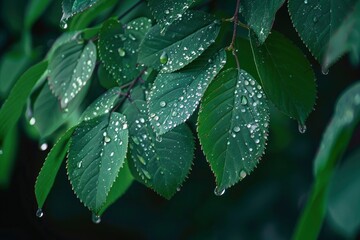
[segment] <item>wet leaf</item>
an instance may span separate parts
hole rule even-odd
[[[91,7],[99,1],[100,0],[63,0],[62,4],[62,8],[63,14],[61,20],[62,23],[61,24],[63,28],[67,28],[67,22],[69,18],[73,17],[73,16],[82,12]],[[66,27],[65,25],[66,23]]]

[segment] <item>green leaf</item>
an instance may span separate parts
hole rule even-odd
[[[76,41],[71,41],[64,44],[55,50],[54,54],[50,60],[49,67],[49,75],[48,79],[49,85],[54,95],[59,99],[61,108],[65,109],[68,105],[85,86],[92,75],[96,62],[96,48],[93,42],[89,41],[87,45],[80,44]]]
[[[330,185],[328,209],[329,215],[333,226],[344,235],[350,238],[354,238],[358,232],[360,225],[360,204],[359,206],[360,198],[360,177],[359,173],[360,165],[360,152],[359,148],[355,153],[350,156],[341,167],[341,168],[336,171],[333,177]]]
[[[128,126],[125,117],[121,114],[115,112],[100,116],[91,120],[80,123],[76,129],[72,137],[67,164],[68,176],[74,191],[83,204],[97,215],[105,203],[110,190],[118,175],[120,169],[123,165],[126,154],[128,143]]]
[[[289,116],[298,120],[299,124],[304,125],[309,114],[313,109],[316,97],[316,92],[315,77],[310,64],[302,52],[289,40],[279,33],[275,32],[268,37],[266,42],[262,45],[258,42],[254,34],[251,34],[251,44],[257,69],[263,89],[269,99],[274,103],[277,108]]]
[[[81,117],[81,119],[86,121],[101,115],[109,113],[114,106],[117,99],[118,101],[121,90],[119,87],[114,87],[106,92],[100,96],[90,105],[87,108],[83,113]]]
[[[134,179],[132,175],[128,166],[128,162],[126,158],[123,166],[120,170],[118,175],[112,187],[111,188],[105,203],[99,212],[99,215],[102,215],[108,207],[109,207],[119,199],[127,190],[131,185]]]
[[[41,16],[52,1],[53,0],[30,0],[26,10],[25,16],[24,23],[26,29],[30,29],[39,17]]]
[[[58,101],[49,88],[48,84],[45,84],[41,90],[34,103],[33,110],[33,117],[35,121],[35,126],[38,130],[41,138],[45,139],[46,138],[53,133],[70,118],[70,116],[76,112],[81,104],[85,98],[88,91],[89,85],[85,86],[85,88],[71,101],[66,109],[61,109],[59,105]]]
[[[187,125],[181,125],[157,139],[148,120],[146,106],[146,102],[141,100],[136,100],[131,103],[128,102],[124,107],[124,113],[131,124],[129,128],[131,138],[129,142],[130,146],[130,155],[129,164],[133,175],[136,179],[162,196],[169,199],[175,194],[185,179],[189,172],[191,167],[193,156],[194,144],[192,134]]]
[[[16,127],[15,126],[12,130],[8,131],[7,135],[5,136],[3,144],[1,148],[0,149],[0,189],[6,189],[10,186],[10,182],[12,174],[14,163],[15,163],[18,144],[18,131]]]
[[[240,180],[247,176],[255,167],[264,153],[269,122],[269,116],[267,102],[265,96],[260,87],[252,77],[243,70],[229,69],[219,74],[206,91],[201,105],[198,120],[198,135],[202,148],[216,178],[217,192],[220,195],[225,189],[230,187]]]
[[[75,128],[74,127],[66,131],[57,141],[53,147],[48,154],[42,167],[37,178],[35,185],[35,194],[38,206],[38,208],[42,208],[48,196],[48,195],[52,188],[56,178],[57,174],[69,148],[70,142],[69,140]]]
[[[316,239],[320,231],[323,220],[326,212],[327,204],[327,194],[330,180],[334,172],[337,161],[341,158],[344,153],[355,128],[358,124],[360,120],[360,82],[357,82],[345,92],[342,95],[337,102],[335,112],[323,136],[322,141],[314,162],[314,168],[315,182],[309,199],[296,228],[294,239]]]
[[[79,31],[74,31],[70,32],[65,32],[57,38],[53,44],[52,45],[46,56],[47,61],[48,60],[52,58],[54,53],[58,48],[67,43],[74,41],[78,41],[80,45],[81,41],[82,43],[81,34],[83,32]]]
[[[162,32],[163,32],[175,21],[182,17],[186,10],[191,6],[194,1],[195,0],[148,0],[148,3],[151,11],[153,15],[160,27]]]
[[[138,18],[129,23],[124,26],[117,20],[111,19],[104,23],[100,33],[100,38],[98,47],[99,49],[100,58],[106,69],[119,84],[123,84],[131,81],[138,76],[141,70],[139,66],[137,66],[137,54],[140,43],[151,26],[151,20],[146,18]]]
[[[33,87],[45,72],[48,64],[46,60],[33,66],[24,73],[19,79],[11,91],[7,99],[2,106],[0,110],[0,147],[5,137],[9,130],[14,128],[17,122],[20,117],[24,107]]]
[[[354,9],[344,20],[340,26],[335,33],[331,36],[330,41],[325,53],[325,57],[323,63],[323,69],[328,69],[338,59],[343,55],[348,52],[352,53],[352,57],[358,65],[360,62],[360,4],[359,0]]]
[[[164,72],[172,72],[184,67],[202,54],[215,40],[220,30],[220,24],[218,20],[204,12],[196,11],[187,11],[167,29],[166,33],[162,35],[160,31],[161,27],[157,24],[149,30],[140,46],[138,60],[139,62],[156,69],[160,69]]]
[[[111,74],[107,71],[103,65],[104,64],[100,64],[97,71],[97,77],[100,85],[104,88],[109,89],[118,86],[118,84],[114,79]]]
[[[317,60],[321,62],[323,55],[331,36],[335,33],[336,29],[340,26],[341,22],[349,11],[354,6],[355,0],[344,0],[340,1],[336,0],[289,0],[288,4],[288,8],[291,19],[296,30],[303,41]]]
[[[180,124],[184,123],[193,113],[197,107],[205,91],[210,83],[220,71],[226,62],[226,54],[224,50],[215,53],[211,48],[210,51],[206,51],[197,59],[192,63],[178,72],[170,73],[160,73],[157,77],[154,83],[148,99],[148,104],[150,118],[150,122],[157,134],[161,135],[171,130]]]
[[[240,7],[239,12],[244,16],[245,20],[250,27],[256,34],[258,39],[261,44],[265,42],[266,39],[270,33],[275,17],[276,13],[283,4],[285,0],[242,0]]]
[[[100,0],[63,0],[62,4],[62,8],[63,14],[61,19],[61,23],[62,27],[66,29],[67,27],[67,22],[69,18],[73,17],[73,16],[82,12],[86,10],[91,7],[99,1]]]

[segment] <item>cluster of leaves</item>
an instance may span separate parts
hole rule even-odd
[[[112,17],[93,27],[85,28],[96,12],[111,5],[115,1],[97,0],[63,0],[61,26],[70,29],[57,39],[42,62],[32,67],[20,77],[0,111],[0,125],[1,153],[5,155],[7,138],[26,106],[26,115],[31,125],[35,126],[43,140],[55,134],[71,119],[76,119],[71,126],[58,140],[49,153],[39,174],[35,187],[36,199],[41,210],[61,165],[67,154],[67,173],[73,189],[80,201],[94,213],[94,221],[98,222],[101,214],[126,191],[134,179],[168,199],[178,191],[189,173],[193,162],[195,129],[188,126],[186,122],[193,115],[197,120],[196,136],[216,178],[215,194],[222,195],[225,190],[244,178],[254,170],[265,150],[270,118],[268,107],[270,101],[282,112],[298,121],[300,133],[306,131],[305,121],[315,105],[316,93],[315,77],[309,62],[300,49],[279,32],[270,32],[277,10],[284,4],[284,0],[259,1],[245,0],[238,4],[233,18],[226,20],[218,19],[202,11],[192,10],[193,0],[149,0],[148,4],[157,23],[142,16],[124,24],[117,18]],[[350,52],[355,62],[359,59],[359,36],[358,32],[360,2],[348,0],[335,5],[327,1],[290,0],[288,8],[294,25],[300,36],[316,59],[322,62],[324,71],[346,52]],[[219,34],[227,22],[244,27],[250,31],[247,39],[234,37],[228,49]],[[84,100],[95,75],[107,91],[101,95],[82,112],[80,107]],[[238,13],[244,17],[245,24],[238,21]],[[43,216],[40,209],[38,215]]]

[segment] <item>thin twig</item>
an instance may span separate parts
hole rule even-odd
[[[238,22],[238,17],[240,4],[240,0],[237,0],[236,5],[235,11],[233,17],[229,20],[233,21],[233,31],[232,40],[229,46],[228,48],[227,46],[227,50],[232,51],[232,53],[235,59],[237,65],[237,69],[240,70],[240,64],[236,53],[237,51],[235,48],[235,44],[237,33]]]
[[[118,20],[121,20],[123,18],[138,6],[142,3],[144,2],[144,0],[140,0],[137,2],[126,11],[121,15],[118,17]]]

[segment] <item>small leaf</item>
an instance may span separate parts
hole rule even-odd
[[[224,49],[214,53],[213,49],[208,49],[211,51],[206,51],[195,61],[180,71],[172,73],[160,73],[157,77],[154,83],[148,99],[149,105],[149,109],[150,121],[156,133],[160,135],[166,133],[185,121],[190,117],[197,107],[205,91],[210,83],[220,71],[226,62],[226,55]]]
[[[37,178],[35,185],[35,194],[38,206],[38,208],[42,208],[45,201],[54,184],[57,174],[64,159],[68,150],[70,144],[69,140],[75,128],[73,127],[68,130],[61,136],[48,154],[42,167]]]
[[[128,163],[127,159],[125,159],[123,167],[121,168],[115,181],[112,187],[111,188],[105,203],[99,212],[99,215],[102,215],[108,207],[109,207],[119,199],[127,190],[131,185],[134,179],[132,175],[128,166]]]
[[[63,28],[67,28],[67,23],[68,19],[79,13],[80,13],[91,7],[99,1],[100,0],[63,0],[62,4],[62,8],[63,14],[61,20],[62,24],[61,22]],[[66,27],[65,25],[66,23]]]
[[[54,54],[50,60],[49,67],[49,74],[48,81],[51,89],[54,94],[60,101],[60,105],[62,109],[65,109],[68,105],[85,86],[90,78],[95,67],[96,59],[96,47],[91,41],[85,46],[75,41],[71,41],[62,45],[55,50]]]
[[[129,165],[133,175],[136,179],[162,196],[169,199],[175,194],[185,179],[189,172],[191,167],[193,156],[194,144],[192,134],[187,125],[181,125],[158,138],[152,129],[147,117],[146,102],[141,100],[136,100],[131,103],[127,102],[123,109],[126,116],[131,124],[129,129],[130,133],[130,154]]]
[[[201,105],[198,120],[198,135],[202,148],[209,163],[215,175],[217,188],[221,192],[230,187],[240,180],[247,176],[255,168],[264,152],[266,143],[269,120],[269,116],[267,102],[265,96],[260,87],[252,77],[243,70],[229,69],[219,74],[206,91]]]
[[[313,109],[316,97],[316,92],[315,77],[310,64],[302,52],[289,40],[277,32],[275,32],[270,35],[265,43],[260,46],[254,34],[251,34],[250,40],[258,73],[260,78],[261,84],[267,96],[275,105],[280,110],[289,116],[298,120],[301,125],[304,125],[309,114]]]
[[[283,4],[285,0],[266,0],[268,1],[260,0],[242,0],[241,3],[240,10],[241,14],[245,17],[245,20],[250,27],[256,34],[258,39],[261,44],[264,43],[270,32],[274,21],[276,13]]]
[[[148,0],[148,3],[151,11],[154,17],[157,21],[160,27],[162,32],[163,32],[175,21],[180,18],[181,18],[184,13],[191,5],[194,1],[195,0]]]
[[[118,20],[111,19],[104,23],[100,33],[98,49],[99,49],[100,58],[106,69],[119,84],[123,84],[131,81],[138,76],[141,70],[137,64],[137,54],[140,43],[151,26],[151,20],[146,18],[138,18],[123,26]]]
[[[203,12],[197,11],[187,11],[169,27],[165,34],[161,35],[161,27],[157,24],[149,30],[140,46],[138,60],[139,62],[156,69],[160,69],[164,72],[172,72],[184,67],[202,54],[210,45],[214,43],[220,29],[220,23],[213,17]],[[162,64],[160,57],[164,54],[166,54],[167,58],[166,64]]]
[[[37,64],[28,69],[19,79],[15,85],[12,89],[7,99],[1,107],[0,112],[0,149],[3,140],[9,130],[14,128],[17,122],[20,117],[24,107],[33,87],[46,71],[48,63],[45,61]]]
[[[353,0],[344,0],[340,1],[336,0],[320,0],[316,1],[312,0],[289,0],[288,7],[291,19],[296,30],[305,44],[317,60],[321,61],[325,50],[330,39],[340,25],[342,20],[344,19],[346,15],[354,5],[355,1]]]
[[[120,169],[123,165],[126,154],[128,143],[128,134],[127,123],[123,115],[115,112],[100,116],[91,120],[80,123],[75,130],[72,137],[67,165],[69,179],[74,191],[83,204],[97,215],[105,203],[110,190],[118,175]]]
[[[81,117],[81,119],[86,121],[101,115],[109,113],[112,108],[113,108],[116,101],[119,97],[121,90],[119,87],[114,87],[103,94],[99,97],[90,105],[87,108],[83,113]]]
[[[323,69],[327,69],[338,59],[343,55],[348,52],[350,52],[353,59],[355,63],[360,64],[360,6],[360,2],[359,0],[354,9],[344,20],[340,26],[335,33],[331,36],[330,41],[325,53],[325,57],[323,63]]]

